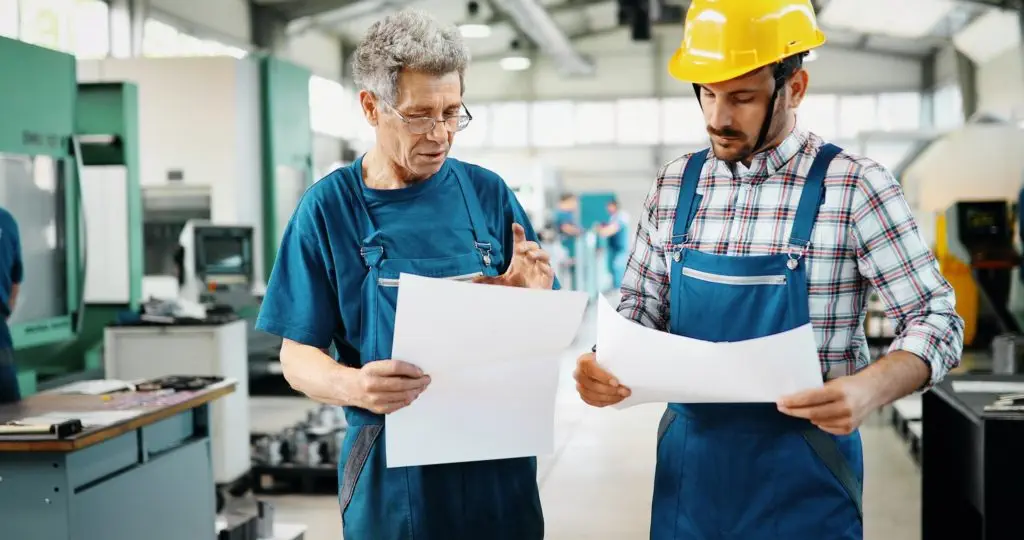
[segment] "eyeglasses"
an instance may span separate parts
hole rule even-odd
[[[434,131],[439,120],[431,117],[407,117],[400,112],[395,106],[388,102],[385,102],[388,106],[405,124],[411,133],[419,135],[425,134]],[[473,117],[463,103],[462,108],[465,114],[445,117],[442,121],[445,125],[446,129],[450,132],[456,132],[461,131],[468,126]]]

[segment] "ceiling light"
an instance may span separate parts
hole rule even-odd
[[[485,24],[468,23],[458,26],[462,37],[469,39],[480,39],[490,37],[492,30],[490,26]]]
[[[813,50],[813,49],[808,52],[808,54],[803,58],[804,63],[816,61],[819,57],[817,50]]]
[[[527,69],[531,66],[531,62],[530,58],[520,55],[512,54],[501,59],[499,62],[500,67],[504,70],[509,71],[522,71]]]

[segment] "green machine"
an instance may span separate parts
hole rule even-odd
[[[76,379],[101,366],[97,358],[87,360],[89,351],[102,341],[102,328],[114,318],[115,311],[137,305],[141,286],[141,261],[123,272],[132,278],[122,305],[90,306],[86,301],[89,232],[87,228],[82,179],[88,165],[115,165],[127,171],[122,176],[125,209],[135,224],[141,224],[135,142],[135,92],[131,85],[92,85],[79,88],[76,82],[76,64],[73,56],[13,40],[0,38],[0,90],[0,205],[12,213],[19,227],[25,276],[15,309],[9,319],[22,392],[26,395]],[[128,252],[141,254],[141,227],[127,227]],[[92,234],[108,235],[114,232],[103,230]]]
[[[264,265],[263,280],[268,281],[284,230],[303,193],[313,182],[313,141],[310,117],[310,95],[309,86],[311,71],[271,55],[260,58],[263,164],[263,237]]]

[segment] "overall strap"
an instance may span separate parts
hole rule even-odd
[[[353,210],[359,223],[359,230],[363,237],[360,253],[367,267],[371,268],[379,266],[384,257],[384,249],[380,239],[380,233],[372,219],[363,193],[364,183],[362,176],[362,157],[360,157],[352,164],[356,180],[351,187],[358,206]]]
[[[464,164],[455,160],[450,159],[446,162],[455,175],[459,187],[462,193],[471,223],[476,248],[480,251],[485,266],[491,266],[491,252],[493,248],[481,205],[478,197],[470,182]]]
[[[673,227],[673,238],[679,238],[686,234],[697,210],[693,203],[696,197],[696,192],[702,170],[708,154],[708,148],[691,155],[685,166],[679,190],[675,221]]]
[[[860,519],[863,520],[862,497],[862,485],[846,457],[842,454],[836,441],[827,433],[813,425],[803,430],[802,435],[808,444],[830,472],[836,477],[855,505]]]
[[[824,144],[818,151],[806,178],[794,220],[790,240],[791,246],[803,249],[810,244],[812,232],[822,200],[824,189],[824,181],[831,161],[843,150],[834,144]]]

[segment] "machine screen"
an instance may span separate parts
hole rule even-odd
[[[10,212],[17,223],[20,239],[23,268],[23,278],[16,306],[8,321],[12,325],[49,319],[68,315],[65,228],[65,196],[63,186],[63,162],[50,157],[0,154],[0,206]],[[5,274],[10,269],[2,269]]]
[[[204,273],[215,274],[247,274],[247,265],[248,253],[245,240],[239,237],[229,236],[207,236],[202,238],[202,258],[205,263]]]
[[[976,203],[964,203],[962,210],[961,228],[960,232],[964,245],[969,246],[990,245],[994,243],[1009,242],[1010,234],[1008,227],[1007,205],[1002,202],[978,202]]]

